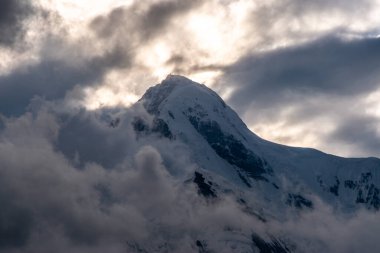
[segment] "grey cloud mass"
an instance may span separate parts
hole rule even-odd
[[[327,94],[342,96],[351,96],[358,95],[372,91],[379,85],[380,75],[380,40],[376,38],[362,39],[347,41],[334,37],[328,37],[303,45],[281,49],[272,52],[249,56],[241,59],[235,64],[227,69],[226,76],[230,84],[237,87],[230,100],[234,105],[241,106],[248,105],[251,101],[259,106],[266,106],[273,103],[280,103],[291,93],[308,95]]]
[[[5,46],[12,46],[18,39],[23,37],[25,31],[23,22],[35,12],[35,9],[32,4],[30,0],[3,0],[0,4],[1,4],[0,13],[0,45]]]
[[[310,0],[287,0],[283,1],[275,1],[272,5],[268,5],[267,14],[271,14],[269,21],[279,17],[286,17],[298,18],[298,17],[306,14],[325,13],[333,13],[333,12],[345,14],[354,15],[361,14],[366,11],[370,8],[374,6],[373,2],[368,0],[356,1],[351,1],[339,0],[335,1],[321,0],[316,1]],[[269,18],[265,14],[263,17]],[[273,8],[268,8],[271,6]]]
[[[174,1],[161,1],[155,2],[150,5],[144,2],[139,2],[128,8],[124,8],[120,7],[113,10],[106,16],[101,16],[96,18],[92,21],[90,26],[97,31],[99,36],[108,39],[117,33],[122,33],[118,35],[126,39],[133,39],[133,32],[141,42],[159,35],[160,32],[164,32],[171,21],[178,15],[185,14],[202,3],[203,2],[198,0],[192,1],[180,1],[176,0]]]
[[[344,118],[338,123],[336,130],[329,135],[330,141],[337,142],[342,142],[346,144],[346,145],[357,146],[369,154],[374,153],[375,156],[377,153],[372,151],[380,150],[380,135],[378,131],[379,121],[377,117],[361,115]]]
[[[277,119],[285,120],[287,126],[296,128],[306,123],[318,122],[321,117],[327,117],[337,126],[334,132],[326,133],[323,138],[326,143],[338,143],[351,146],[357,145],[357,150],[362,150],[361,154],[367,154],[378,157],[378,144],[380,139],[377,133],[378,118],[370,116],[357,116],[365,112],[365,107],[360,101],[380,87],[380,42],[378,38],[357,39],[348,41],[334,36],[329,36],[306,44],[277,50],[270,52],[243,57],[235,64],[226,69],[222,82],[228,87],[235,87],[229,101],[242,114],[246,113],[248,122],[255,123],[273,122]],[[286,117],[280,116],[288,110]]]
[[[38,96],[50,100],[54,100],[63,98],[67,91],[71,90],[75,85],[89,86],[94,85],[96,81],[100,81],[107,70],[115,68],[127,68],[129,65],[129,58],[124,51],[119,50],[117,47],[100,56],[92,57],[89,59],[78,59],[80,64],[71,65],[64,60],[56,59],[42,59],[42,61],[28,66],[22,66],[7,75],[0,76],[0,112],[7,116],[14,115],[19,115],[23,113],[33,97]]]
[[[72,252],[77,253],[118,252],[207,252],[208,247],[218,252],[230,252],[233,247],[225,238],[227,233],[243,244],[252,245],[251,232],[276,236],[296,240],[298,252],[370,252],[380,247],[378,237],[380,225],[378,213],[362,210],[351,216],[343,214],[317,199],[315,209],[278,221],[263,222],[251,215],[229,195],[211,201],[200,196],[192,181],[195,171],[201,169],[194,163],[187,146],[176,140],[169,141],[153,136],[137,137],[131,123],[139,116],[151,124],[152,118],[142,107],[104,106],[94,109],[81,105],[72,106],[66,95],[74,93],[79,101],[98,102],[96,95],[108,97],[111,102],[119,95],[124,98],[131,94],[137,97],[163,73],[201,74],[200,81],[208,80],[222,94],[228,94],[226,102],[233,107],[251,128],[260,127],[270,133],[275,125],[282,135],[272,140],[286,143],[313,143],[315,148],[352,156],[380,156],[380,116],[366,113],[369,109],[368,96],[380,89],[380,42],[375,21],[370,21],[370,11],[376,8],[375,1],[288,0],[267,2],[223,0],[209,1],[195,0],[133,1],[130,5],[112,6],[82,20],[76,12],[65,17],[65,11],[58,12],[59,1],[49,1],[53,9],[41,9],[38,1],[5,0],[0,3],[0,253],[17,253]],[[26,41],[25,60],[12,62],[13,55],[7,51],[16,51],[17,43],[25,38],[28,32],[39,34],[39,40]],[[45,30],[28,22],[33,15],[58,15],[56,20],[42,19]],[[208,50],[227,51],[217,61]],[[310,134],[318,141],[305,141]],[[87,89],[95,89],[86,96]],[[248,9],[253,2],[256,8]],[[235,36],[237,40],[227,41]]]
[[[283,221],[269,221],[265,223],[247,213],[245,209],[228,196],[210,202],[199,196],[193,184],[182,183],[189,180],[196,167],[189,159],[188,154],[178,143],[155,138],[148,141],[151,145],[146,145],[145,141],[134,137],[129,120],[135,116],[145,117],[147,113],[138,108],[125,111],[121,114],[115,110],[99,112],[71,112],[71,117],[81,118],[83,128],[91,130],[78,132],[78,126],[70,123],[71,119],[66,113],[62,115],[55,105],[47,103],[35,111],[14,119],[3,119],[4,126],[0,132],[0,162],[2,166],[0,173],[0,201],[5,204],[0,213],[0,252],[14,253],[23,252],[143,252],[169,251],[182,252],[198,252],[197,241],[219,252],[229,252],[233,247],[225,236],[228,231],[234,231],[234,238],[248,245],[251,241],[248,233],[269,234],[284,237],[291,235],[290,240],[296,240],[298,252],[319,252],[323,249],[334,253],[372,249],[379,246],[376,239],[377,233],[370,233],[365,231],[378,231],[380,226],[376,213],[362,211],[353,217],[345,218],[317,199],[312,200],[316,205],[314,210]],[[91,129],[103,131],[93,143],[89,143],[120,163],[116,166],[105,163],[101,166],[97,157],[89,158],[80,166],[76,158],[67,156],[56,148],[61,132],[74,131],[84,139],[95,138]],[[114,138],[121,138],[128,147],[123,158],[111,148],[101,145]],[[121,120],[117,128],[108,128],[111,115],[117,115]],[[183,175],[175,177],[170,168],[181,168]],[[65,135],[66,142],[74,141],[78,136]],[[78,144],[79,158],[84,149]]]
[[[149,38],[152,35],[156,34],[166,27],[169,22],[173,20],[177,15],[185,14],[202,3],[203,2],[199,0],[191,1],[180,1],[167,1],[154,3],[148,10],[142,19],[141,29],[143,32],[145,38]]]
[[[53,57],[45,53],[43,47],[41,51],[43,57],[38,63],[26,64],[14,69],[11,73],[0,76],[0,112],[5,115],[19,115],[24,112],[33,97],[38,96],[50,100],[62,99],[65,94],[76,86],[90,86],[97,82],[101,82],[102,78],[111,70],[123,69],[125,70],[133,64],[136,51],[134,47],[144,45],[148,39],[156,36],[167,27],[169,22],[176,16],[187,12],[202,3],[201,1],[166,1],[149,4],[137,3],[128,9],[120,8],[113,10],[106,16],[98,17],[93,20],[90,25],[96,32],[98,36],[104,40],[105,45],[100,55],[90,56],[79,56],[75,59],[69,60]],[[62,27],[62,36],[52,35],[51,41],[54,45],[48,45],[50,51],[61,50],[60,46],[69,54],[73,51],[78,51],[89,42],[84,40],[84,44],[78,43],[65,45],[65,27]],[[9,2],[10,7],[17,3]],[[142,11],[143,7],[147,9]]]

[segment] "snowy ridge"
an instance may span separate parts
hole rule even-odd
[[[314,226],[315,219],[322,223],[336,214],[338,222],[342,217],[353,217],[365,210],[371,215],[376,215],[380,207],[380,158],[344,158],[326,154],[315,149],[291,147],[270,142],[263,139],[251,132],[235,112],[213,91],[204,85],[199,84],[181,76],[170,75],[165,80],[148,90],[135,106],[145,108],[149,117],[135,118],[132,124],[137,137],[149,144],[157,137],[167,143],[180,143],[186,151],[192,165],[190,170],[175,166],[167,166],[174,177],[185,186],[195,187],[199,198],[203,199],[207,209],[213,217],[212,209],[227,203],[238,210],[231,226],[217,229],[219,235],[205,234],[193,244],[198,248],[198,252],[214,252],[216,245],[221,246],[225,252],[283,253],[296,252],[347,252],[346,250],[338,251],[328,247],[330,238],[323,238],[321,242],[314,234],[304,234],[302,229]],[[245,217],[250,225],[246,227],[240,223],[240,217]],[[217,228],[218,224],[212,224],[211,229]],[[325,229],[323,223],[318,229]],[[333,219],[332,228],[337,221]]]
[[[261,198],[260,203],[271,203],[270,211],[277,215],[275,210],[280,206],[311,207],[313,201],[308,196],[316,196],[336,207],[348,211],[363,207],[376,210],[380,209],[380,160],[376,158],[343,158],[323,153],[313,149],[288,147],[263,140],[249,130],[234,111],[213,91],[204,85],[196,83],[182,76],[170,75],[161,83],[149,89],[140,101],[145,107],[147,111],[165,124],[172,135],[187,144],[191,148],[194,161],[207,173],[217,180],[222,180],[228,183],[221,188],[243,192],[247,199],[253,193]]]

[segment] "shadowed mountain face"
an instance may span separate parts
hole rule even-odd
[[[149,252],[200,252],[299,253],[303,252],[316,253],[374,252],[379,247],[378,236],[380,229],[379,211],[380,203],[380,160],[375,158],[350,159],[329,155],[313,149],[290,147],[269,142],[252,133],[233,110],[214,92],[205,86],[180,76],[169,76],[165,81],[151,88],[132,108],[111,108],[94,111],[81,110],[72,112],[62,111],[49,104],[42,110],[9,120],[0,119],[0,253],[49,252]]]
[[[339,205],[348,211],[358,209],[363,207],[374,210],[379,210],[380,160],[375,158],[349,159],[326,154],[313,149],[288,147],[263,140],[251,132],[232,109],[226,105],[218,95],[207,87],[180,76],[170,75],[161,83],[149,89],[140,101],[146,109],[154,118],[151,133],[159,132],[162,137],[179,139],[191,147],[193,158],[202,170],[213,175],[217,175],[225,179],[234,186],[248,191],[259,192],[262,198],[275,201],[276,205],[285,205],[298,209],[313,208],[313,201],[307,197],[314,195],[335,206]],[[288,187],[294,184],[298,187]],[[161,127],[157,128],[158,121]]]
[[[136,110],[144,108],[148,114],[134,116],[130,123],[138,141],[145,143],[153,143],[162,140],[157,148],[162,153],[173,152],[171,145],[180,144],[185,150],[195,168],[191,171],[186,172],[184,178],[177,176],[185,169],[162,157],[164,163],[171,172],[183,185],[192,187],[198,196],[211,209],[230,199],[242,213],[236,214],[236,219],[245,215],[255,221],[246,228],[230,225],[214,230],[221,234],[211,236],[217,241],[224,243],[228,252],[280,253],[291,252],[336,252],[319,239],[315,238],[299,239],[303,237],[292,235],[293,231],[282,232],[282,225],[273,229],[276,223],[295,221],[309,215],[313,221],[324,210],[332,210],[343,216],[354,216],[362,209],[375,214],[380,207],[379,191],[380,187],[380,160],[375,158],[349,159],[326,154],[315,149],[290,147],[266,141],[251,132],[238,116],[217,94],[207,87],[181,76],[169,75],[162,83],[150,88],[135,106]],[[206,235],[199,235],[192,244],[197,252],[217,252],[212,240]],[[117,130],[121,121],[115,118],[109,125]],[[145,252],[144,249],[136,246],[137,252]],[[212,228],[219,225],[211,223]],[[321,217],[319,222],[326,222]]]

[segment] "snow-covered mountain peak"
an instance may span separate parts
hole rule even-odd
[[[306,197],[311,194],[315,195],[330,203],[344,206],[348,210],[356,207],[365,206],[376,210],[380,208],[380,175],[378,171],[380,164],[380,159],[347,159],[329,155],[313,149],[288,147],[266,141],[251,132],[240,118],[216,93],[206,86],[192,81],[183,76],[169,75],[164,81],[149,89],[139,101],[154,118],[150,123],[141,118],[135,120],[134,126],[139,136],[157,135],[171,140],[175,139],[181,141],[189,147],[194,161],[204,173],[208,173],[219,176],[236,185],[241,189],[248,188],[253,192],[260,192],[264,199],[270,199],[272,202],[298,206],[302,205],[311,206],[311,200]],[[289,185],[298,186],[289,188]]]
[[[180,139],[191,147],[197,147],[198,151],[194,152],[195,160],[201,160],[202,167],[216,168],[218,172],[223,172],[227,178],[235,177],[237,181],[241,182],[244,177],[243,173],[248,175],[253,178],[266,180],[261,176],[265,173],[270,173],[270,169],[264,160],[260,158],[260,150],[251,151],[248,147],[252,145],[257,147],[256,142],[261,142],[262,140],[251,132],[235,112],[228,106],[224,102],[215,92],[206,86],[192,81],[182,76],[169,75],[165,80],[148,90],[140,101],[149,113],[155,116],[153,123],[150,127],[140,119],[135,128],[141,129],[146,133],[146,129],[161,136]],[[239,168],[238,172],[228,169],[231,164]],[[210,159],[216,155],[223,160]],[[243,184],[250,185],[246,179]]]
[[[157,115],[164,108],[178,108],[179,105],[182,109],[193,108],[201,105],[204,107],[211,107],[215,108],[220,107],[225,107],[225,104],[221,98],[213,91],[206,86],[195,82],[185,77],[177,75],[170,75],[159,84],[148,89],[142,98],[144,105],[148,112]]]
[[[195,85],[199,84],[194,82],[188,78],[184,76],[172,74],[169,74],[162,82],[163,84],[166,83],[172,82],[178,85],[185,85],[187,84]]]

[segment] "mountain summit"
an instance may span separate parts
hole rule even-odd
[[[329,155],[314,149],[289,147],[264,140],[251,132],[235,112],[213,91],[207,87],[180,76],[171,76],[153,87],[132,107],[102,108],[94,111],[61,109],[58,104],[46,102],[19,118],[0,118],[0,252],[93,252],[164,253],[168,252],[191,253],[320,253],[371,252],[380,247],[378,236],[379,229],[380,159],[350,159]]]
[[[196,195],[195,199],[187,195],[186,200],[177,204],[179,208],[191,206],[182,213],[180,219],[191,219],[188,214],[197,219],[203,217],[198,209],[206,211],[208,219],[212,220],[225,212],[230,214],[228,219],[222,222],[223,228],[217,225],[221,222],[215,220],[207,225],[207,234],[199,231],[194,235],[202,240],[193,240],[193,247],[198,252],[219,252],[223,249],[227,252],[268,252],[275,253],[298,252],[336,252],[308,234],[305,238],[301,228],[301,233],[290,235],[295,230],[285,226],[284,230],[277,226],[293,220],[304,227],[302,217],[310,217],[313,223],[316,218],[325,223],[326,210],[339,213],[339,217],[352,217],[366,209],[371,215],[380,209],[380,158],[344,158],[327,154],[314,149],[291,147],[274,143],[263,139],[251,132],[235,112],[213,91],[204,85],[192,81],[182,76],[170,75],[160,83],[148,89],[135,106],[133,121],[127,120],[127,125],[132,127],[137,142],[154,146],[160,153],[164,164],[177,187],[183,187],[179,193],[181,197],[189,190]],[[155,252],[167,252],[160,250],[170,245],[178,245],[178,241],[171,236],[157,247]],[[109,125],[117,131],[119,122],[122,126],[124,122],[119,120]],[[160,224],[158,231],[165,231]],[[150,158],[146,158],[146,164],[150,164]],[[308,219],[305,226],[311,226]],[[187,161],[182,161],[184,153]],[[135,252],[151,252],[138,250]],[[170,209],[177,210],[172,205]]]
[[[182,100],[184,100],[181,104],[185,106],[193,106],[192,104],[202,100],[201,103],[205,105],[212,103],[221,103],[225,107],[223,100],[213,91],[206,86],[202,84],[197,83],[185,77],[177,75],[170,75],[159,84],[153,87],[149,88],[143,96],[141,100],[145,100],[145,106],[150,113],[156,113],[164,106],[168,107],[175,106],[167,103],[174,103],[179,102],[174,98],[176,97]]]
[[[364,207],[375,210],[380,209],[380,160],[375,158],[343,158],[327,154],[313,149],[290,147],[273,143],[262,139],[250,131],[234,111],[213,91],[204,85],[192,81],[184,77],[175,75],[170,75],[159,84],[149,89],[139,101],[154,118],[153,132],[158,133],[167,138],[175,139],[189,146],[193,160],[199,165],[199,173],[215,181],[219,188],[212,187],[216,195],[221,191],[238,191],[243,192],[239,198],[246,199],[252,193],[258,193],[263,202],[268,204],[268,212],[276,213],[276,209],[291,206],[295,208],[312,208],[313,204],[312,197],[316,196],[336,207],[341,206],[345,211],[355,210]],[[138,132],[144,129],[143,122],[139,122],[140,126],[135,126]]]

